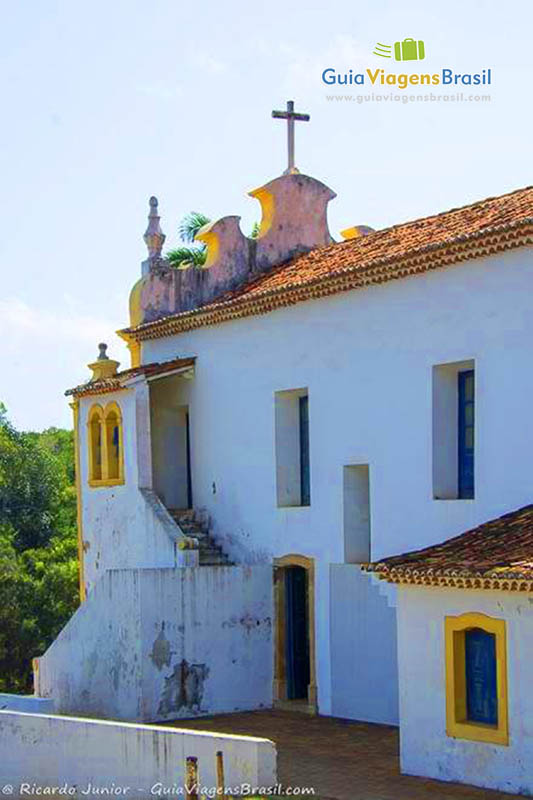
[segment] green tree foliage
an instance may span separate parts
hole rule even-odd
[[[78,605],[78,577],[73,432],[52,428],[40,433],[17,432],[7,419],[5,408],[0,405],[0,691],[27,692],[32,690],[31,658],[42,654],[57,635]]]
[[[202,227],[210,222],[209,218],[200,212],[190,212],[181,221],[178,227],[179,236],[184,245],[167,252],[166,257],[172,266],[176,268],[185,268],[190,266],[201,267],[205,263],[207,256],[207,247],[202,243],[194,245],[195,237]]]

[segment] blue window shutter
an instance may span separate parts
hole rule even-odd
[[[309,423],[308,396],[301,396],[299,400],[300,443],[300,476],[301,498],[300,505],[305,506],[310,505],[310,467],[309,444]]]
[[[496,642],[495,635],[478,628],[473,628],[465,632],[466,690],[467,720],[492,725],[498,725],[497,688],[496,651]]]
[[[458,487],[458,497],[466,499],[474,497],[474,446],[475,424],[475,381],[474,370],[466,370],[458,373]]]

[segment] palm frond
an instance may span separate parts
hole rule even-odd
[[[178,229],[179,235],[181,240],[189,243],[193,242],[197,233],[202,227],[210,222],[210,219],[202,213],[193,211],[186,215],[179,224]]]
[[[183,269],[187,267],[201,267],[205,263],[207,256],[207,251],[205,247],[190,247],[182,246],[166,252],[166,258],[172,267]]]

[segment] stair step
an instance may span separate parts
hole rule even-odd
[[[205,528],[203,526],[195,524],[191,524],[178,519],[178,520],[175,521],[185,530],[185,529],[190,530],[194,530],[205,531]]]
[[[209,534],[209,516],[204,512],[197,512],[193,509],[184,509],[168,508],[167,510],[175,522],[181,529],[185,536],[197,540],[199,554],[199,562],[200,566],[232,566],[233,563]]]

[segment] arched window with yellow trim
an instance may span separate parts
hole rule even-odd
[[[88,420],[89,469],[89,481],[91,484],[101,482],[103,478],[103,454],[102,429],[104,414],[101,405],[95,405],[90,409]]]
[[[94,486],[110,486],[124,483],[122,417],[120,408],[116,402],[109,402],[104,410],[100,405],[96,405],[91,408],[88,419],[89,471],[89,485]]]
[[[122,457],[122,420],[119,406],[115,403],[109,403],[105,410],[105,429],[107,480],[115,482],[122,482],[123,478]]]

